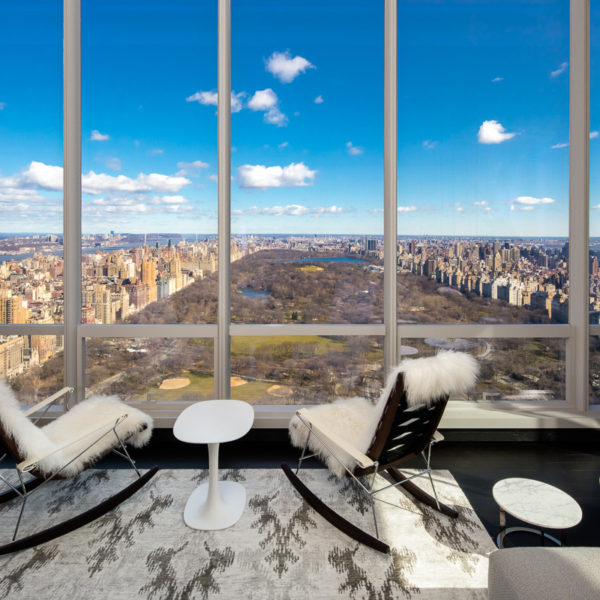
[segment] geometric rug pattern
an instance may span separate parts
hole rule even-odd
[[[195,531],[185,526],[182,515],[189,494],[207,477],[207,470],[161,470],[146,486],[110,513],[84,527],[36,548],[0,557],[0,597],[43,600],[49,598],[184,600],[195,599],[305,600],[342,598],[351,600],[434,599],[487,599],[488,554],[496,547],[449,471],[432,472],[440,500],[458,509],[459,519],[451,519],[417,503],[398,489],[385,490],[375,508],[381,538],[393,548],[388,556],[355,542],[327,523],[301,499],[280,469],[220,470],[220,479],[238,481],[246,487],[247,501],[242,518],[231,528],[214,532]],[[27,502],[21,534],[32,533],[84,511],[133,480],[132,470],[88,470],[74,480],[51,483]],[[302,469],[299,476],[319,497],[348,520],[374,534],[372,505],[351,481],[338,481],[324,469]],[[9,541],[18,513],[18,502],[0,505],[0,534],[2,543]],[[422,477],[415,481],[431,494],[428,479]],[[378,475],[378,488],[387,482]]]

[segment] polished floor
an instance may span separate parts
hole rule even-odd
[[[489,442],[447,441],[438,445],[432,458],[432,467],[440,469],[450,469],[491,536],[495,537],[498,531],[498,509],[492,497],[492,488],[495,482],[506,477],[523,477],[537,479],[558,487],[573,496],[579,503],[583,512],[583,521],[566,533],[566,543],[571,546],[600,546],[600,444],[592,442]],[[276,468],[283,462],[294,465],[299,453],[287,443],[286,431],[255,430],[243,439],[220,446],[220,468]],[[208,468],[206,446],[193,446],[176,441],[170,430],[157,430],[149,447],[136,452],[136,459],[141,467],[149,467],[155,464],[167,468]],[[518,545],[538,544],[537,537],[524,535],[514,539]],[[116,467],[121,465],[112,458],[104,465]],[[306,463],[307,468],[321,466],[313,460]]]
[[[576,441],[579,436],[569,435],[570,442],[483,441],[488,435],[484,432],[478,432],[478,441],[445,441],[436,447],[432,456],[432,468],[450,470],[461,487],[491,536],[495,538],[498,531],[498,509],[492,497],[492,488],[495,482],[506,477],[524,477],[540,480],[558,487],[573,496],[581,506],[583,513],[582,523],[566,532],[566,543],[571,546],[600,546],[600,439],[588,436],[585,442]],[[220,468],[277,468],[283,461],[295,466],[299,453],[287,442],[287,432],[282,430],[253,430],[243,439],[221,445],[219,462]],[[145,469],[154,465],[164,468],[208,468],[207,446],[185,444],[175,439],[170,429],[155,430],[152,441],[146,448],[132,451],[139,466]],[[128,467],[127,463],[114,455],[98,463],[100,467],[113,468]],[[515,544],[522,545],[538,544],[538,537],[524,535],[513,539]],[[305,463],[307,468],[323,468],[314,458]],[[12,466],[6,459],[0,463],[0,469]],[[508,525],[516,524],[509,519]]]

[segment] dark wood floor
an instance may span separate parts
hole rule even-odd
[[[569,435],[570,442],[482,441],[487,437],[480,431],[479,441],[447,441],[436,446],[432,459],[432,467],[450,470],[460,485],[491,536],[495,538],[498,530],[498,509],[492,497],[492,488],[495,482],[506,477],[525,477],[540,480],[556,486],[573,496],[579,503],[583,511],[582,523],[568,531],[566,541],[569,546],[600,546],[600,445],[597,440],[582,442],[577,440],[580,436]],[[287,441],[287,432],[280,430],[253,430],[244,439],[221,445],[219,463],[221,468],[277,468],[283,461],[295,466],[299,453]],[[155,430],[151,443],[145,448],[132,453],[140,467],[147,468],[156,465],[163,468],[208,468],[207,450],[205,445],[194,446],[177,441],[170,430]],[[129,466],[117,456],[103,460],[98,466],[106,468],[119,468]],[[538,540],[532,536],[514,537],[518,545],[536,544]],[[323,468],[314,458],[304,464],[308,468]],[[12,465],[6,460],[0,463],[1,469]]]
[[[569,546],[600,546],[600,447],[599,443],[563,442],[447,442],[437,445],[432,460],[433,468],[450,469],[492,537],[498,532],[498,510],[491,493],[494,482],[506,477],[525,477],[540,480],[556,486],[573,496],[579,503],[583,512],[583,522],[567,532],[566,541]],[[220,468],[277,468],[283,461],[294,466],[299,454],[287,441],[285,431],[253,431],[244,439],[220,445]],[[136,452],[136,459],[141,467],[149,467],[156,464],[164,468],[207,468],[207,450],[205,446],[193,446],[176,441],[170,430],[157,430],[149,447]],[[519,545],[536,544],[538,540],[529,535],[514,539]],[[112,460],[103,462],[105,466],[114,468],[123,465]],[[322,468],[315,460],[306,463],[307,468]]]

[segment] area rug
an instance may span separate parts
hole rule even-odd
[[[230,529],[205,533],[187,528],[181,515],[188,496],[207,476],[207,471],[181,470],[161,470],[148,485],[107,515],[80,529],[38,547],[0,558],[0,597],[32,599],[126,599],[138,598],[154,600],[220,599],[285,600],[346,598],[351,600],[434,599],[486,599],[488,556],[495,546],[450,472],[437,470],[433,474],[440,500],[456,507],[460,515],[456,521],[416,503],[398,489],[385,490],[375,508],[381,537],[394,548],[388,556],[356,543],[327,523],[301,499],[280,469],[221,470],[220,478],[241,482],[247,490],[247,506],[240,521]],[[71,482],[52,484],[29,501],[24,516],[24,533],[31,533],[82,511],[133,480],[131,470],[90,470]],[[370,504],[350,481],[338,482],[325,469],[304,469],[299,472],[304,482],[336,511],[368,531],[375,531]],[[3,544],[9,540],[19,511],[16,502],[0,507],[0,533]],[[419,477],[418,483],[428,490],[428,479]]]

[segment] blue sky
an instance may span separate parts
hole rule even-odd
[[[498,235],[567,235],[568,182],[568,1],[564,0],[399,1],[398,52],[398,197],[400,234]],[[232,232],[237,233],[383,233],[383,0],[232,1],[232,87],[235,93],[232,121]],[[127,231],[216,232],[217,116],[217,20],[216,1],[82,1],[83,232]],[[4,231],[59,231],[62,151],[61,2],[38,1],[3,6],[0,33],[3,77],[0,81],[0,206]],[[592,82],[598,79],[600,14],[596,7],[592,21]],[[597,143],[591,139],[592,206],[600,204]],[[591,235],[600,235],[600,209],[592,209]],[[599,94],[592,89],[592,132]]]

